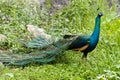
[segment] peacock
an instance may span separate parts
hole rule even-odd
[[[65,35],[64,37],[65,39],[68,38],[77,36],[77,38],[69,45],[68,50],[72,50],[84,52],[83,53],[82,59],[87,59],[87,55],[89,51],[90,52],[95,49],[97,44],[99,40],[100,30],[101,16],[103,16],[103,13],[101,12],[99,12],[97,16],[95,21],[95,25],[93,33],[90,35],[87,34],[87,35],[78,36],[80,35],[76,36],[78,35]]]
[[[24,45],[31,50],[30,52],[26,54],[26,53],[21,52],[17,53],[0,53],[0,62],[1,62],[6,65],[10,65],[23,66],[27,65],[31,63],[39,63],[41,64],[50,62],[56,60],[56,56],[60,55],[61,54],[67,50],[72,50],[79,51],[83,52],[83,56],[82,57],[83,59],[87,59],[87,55],[89,51],[90,52],[95,49],[95,48],[97,44],[99,39],[100,30],[101,16],[104,14],[101,12],[99,12],[96,18],[95,23],[95,27],[93,33],[90,35],[70,35],[68,34],[63,36],[63,38],[56,41],[52,41],[52,40],[49,41],[42,37],[34,38],[34,40],[29,42],[26,44]]]

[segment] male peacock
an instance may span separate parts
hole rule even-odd
[[[100,28],[100,21],[102,14],[103,16],[102,12],[99,12],[96,18],[95,23],[95,27],[93,33],[90,35],[78,36],[80,35],[66,35],[65,34],[64,39],[60,39],[57,41],[53,41],[55,42],[45,40],[45,38],[36,38],[31,42],[28,43],[27,46],[28,47],[32,50],[31,51],[29,54],[25,54],[21,52],[21,53],[16,54],[10,53],[0,53],[0,62],[4,63],[8,65],[12,65],[25,66],[26,64],[33,63],[45,63],[50,62],[55,60],[56,56],[62,53],[67,50],[79,50],[83,52],[84,53],[82,58],[87,58],[87,56],[88,52],[92,51],[96,46],[98,42],[99,38]]]
[[[100,25],[101,21],[99,20],[101,20],[101,16],[103,16],[103,13],[101,12],[100,11],[96,18],[95,23],[95,27],[93,33],[90,35],[76,36],[78,35],[65,35],[64,38],[67,38],[77,36],[77,38],[72,42],[73,43],[69,45],[68,49],[70,50],[74,50],[83,52],[83,54],[82,58],[85,59],[87,58],[88,51],[89,52],[95,49],[96,46],[99,40],[100,29]]]

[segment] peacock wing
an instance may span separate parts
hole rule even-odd
[[[89,45],[90,41],[90,35],[82,35],[80,36],[79,36],[73,41],[69,47],[70,50],[77,50],[82,51],[86,49]]]
[[[75,37],[80,35],[74,34],[66,34],[62,37],[65,39]]]

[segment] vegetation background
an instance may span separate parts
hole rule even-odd
[[[79,52],[70,51],[66,51],[56,62],[52,64],[37,65],[35,64],[28,66],[23,69],[20,66],[19,68],[12,66],[14,67],[4,66],[0,66],[0,79],[3,80],[119,80],[120,78],[120,26],[120,22],[119,11],[116,10],[119,9],[115,6],[119,6],[117,0],[112,0],[112,4],[111,6],[109,0],[69,0],[69,4],[68,4],[61,9],[60,10],[56,10],[55,13],[51,14],[50,11],[52,7],[51,2],[53,0],[47,0],[45,3],[45,9],[41,9],[39,2],[37,2],[33,0],[0,0],[0,33],[6,35],[7,37],[7,41],[1,42],[0,43],[0,48],[15,51],[17,52],[22,51],[27,51],[21,46],[21,41],[25,42],[29,41],[33,38],[26,28],[26,25],[30,24],[38,26],[44,28],[47,32],[47,33],[52,35],[54,37],[59,36],[60,38],[63,34],[67,33],[80,34],[89,34],[93,31],[95,18],[98,13],[97,8],[99,7],[100,9],[104,14],[101,21],[101,29],[100,40],[98,44],[96,49],[90,53],[88,57],[88,60],[85,64],[81,59],[81,55],[83,55]]]

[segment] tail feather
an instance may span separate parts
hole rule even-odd
[[[43,38],[34,38],[34,40],[27,43],[26,46],[30,48],[38,48],[36,49],[41,48],[53,42],[48,40],[47,40]]]
[[[34,42],[31,47],[33,48],[37,48],[35,49],[31,52],[32,53],[27,54],[20,52],[22,53],[13,53],[15,54],[11,53],[1,53],[0,56],[0,62],[4,63],[8,65],[12,65],[23,66],[30,63],[37,63],[35,62],[40,63],[45,63],[55,60],[56,56],[57,55],[63,52],[68,49],[68,46],[72,43],[73,39],[62,39],[64,40],[59,40],[55,42],[49,43],[50,44],[46,43],[42,43],[38,40],[39,41],[34,41]],[[39,46],[38,44],[39,42]],[[34,43],[34,47],[33,45]],[[43,45],[44,44],[46,45]]]
[[[0,56],[0,62],[1,62],[8,65],[14,65],[21,66],[31,63],[37,63],[35,62],[42,63],[46,63],[51,61],[54,60],[54,56],[56,55],[51,56],[53,55],[49,55],[44,52],[42,52],[38,54],[37,53],[33,54],[11,54],[13,53],[9,54],[6,54],[1,56],[0,54],[1,58]]]

